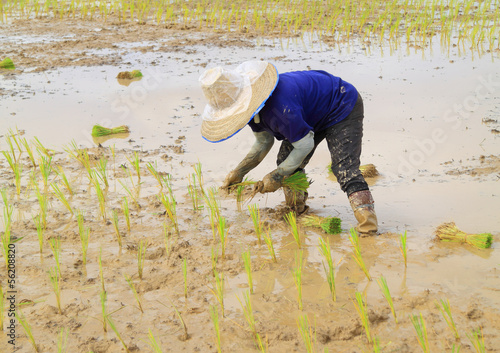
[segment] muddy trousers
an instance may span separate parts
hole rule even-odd
[[[331,157],[331,170],[336,177],[339,183],[341,188],[348,196],[355,192],[369,189],[367,184],[359,170],[363,130],[363,124],[364,112],[362,99],[359,94],[357,101],[353,109],[346,119],[322,131],[315,132],[314,141],[315,145],[313,149],[295,172],[304,170],[319,143],[326,139]],[[278,165],[284,161],[293,149],[293,145],[288,141],[284,140],[281,145],[278,155],[277,160]]]
[[[331,158],[331,170],[336,177],[342,190],[347,194],[351,206],[358,223],[357,230],[363,235],[375,234],[378,228],[373,199],[366,182],[359,169],[362,141],[364,111],[362,97],[358,93],[358,98],[352,111],[344,120],[322,131],[315,132],[313,149],[295,172],[304,170],[319,143],[326,139]],[[305,202],[307,198],[307,193],[298,197],[285,189],[285,196],[287,204],[292,206],[297,211],[302,212],[306,209]],[[285,160],[293,149],[293,145],[285,140],[281,145],[277,160],[278,165]]]

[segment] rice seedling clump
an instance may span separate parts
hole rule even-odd
[[[338,234],[342,232],[341,225],[341,219],[336,217],[323,217],[312,215],[303,217],[303,224],[306,226],[321,228],[325,233],[330,234]]]
[[[129,127],[125,125],[120,126],[115,128],[106,128],[99,125],[95,125],[92,130],[92,136],[95,137],[107,136],[109,135],[123,133],[129,133],[130,131]]]
[[[13,62],[10,58],[6,57],[8,58],[6,58],[0,62],[0,69],[11,69],[11,70],[15,69],[15,66]]]
[[[491,233],[469,234],[462,231],[457,228],[454,222],[449,222],[441,225],[436,229],[435,233],[438,238],[443,241],[466,243],[473,246],[477,248],[484,249],[491,247],[493,239]]]

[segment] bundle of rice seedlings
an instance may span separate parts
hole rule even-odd
[[[466,233],[462,231],[457,228],[454,222],[449,222],[441,225],[436,229],[435,233],[437,237],[441,240],[445,241],[466,243],[471,245],[477,248],[483,249],[491,247],[492,242],[492,237],[491,233],[471,234]]]
[[[11,70],[15,69],[15,67],[13,61],[9,58],[8,57],[6,58],[0,62],[0,69],[11,69]]]
[[[95,137],[107,136],[113,134],[125,133],[129,133],[130,131],[129,127],[125,125],[120,126],[115,128],[106,128],[99,125],[95,125],[92,130],[92,136]]]
[[[138,78],[143,76],[140,70],[134,70],[132,71],[128,71],[120,72],[117,77],[119,79],[131,79]]]
[[[282,183],[284,187],[287,187],[297,192],[306,192],[311,183],[307,178],[306,174],[302,172],[297,172],[287,177],[285,177]]]
[[[328,234],[338,234],[342,232],[341,225],[341,219],[334,217],[322,217],[314,215],[309,215],[302,218],[303,225],[308,226],[315,227],[323,229],[324,232]]]

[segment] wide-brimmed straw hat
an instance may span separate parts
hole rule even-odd
[[[248,61],[241,64],[234,70],[230,70],[220,67],[216,67],[205,71],[199,79],[203,92],[208,102],[202,115],[202,123],[201,132],[203,137],[210,142],[220,142],[232,136],[239,131],[258,113],[277,85],[278,75],[276,68],[271,64],[264,61]]]

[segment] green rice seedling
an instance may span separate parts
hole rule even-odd
[[[403,257],[404,261],[405,268],[407,268],[407,232],[405,231],[404,233],[400,235],[400,250]]]
[[[141,303],[140,298],[138,294],[134,284],[130,276],[126,275],[124,275],[125,279],[129,286],[131,290],[138,305],[138,307],[142,314],[144,311]]]
[[[493,237],[492,237],[491,233],[472,234],[468,234],[462,231],[457,228],[454,222],[449,222],[441,225],[437,228],[435,234],[440,240],[454,242],[459,242],[468,244],[480,249],[488,248],[491,247]]]
[[[425,321],[422,314],[420,312],[420,315],[410,315],[410,319],[415,329],[418,342],[423,352],[426,353],[430,352],[429,347],[426,328]]]
[[[48,205],[48,199],[46,194],[42,194],[37,185],[36,190],[36,194],[39,204],[40,210],[39,215],[43,225],[43,228],[46,229],[47,225]]]
[[[92,129],[91,135],[94,137],[100,137],[112,135],[112,134],[129,133],[130,131],[129,127],[125,125],[113,128],[106,128],[99,125],[94,125]]]
[[[295,214],[292,210],[284,216],[286,222],[289,226],[291,231],[291,233],[299,249],[301,250],[302,246],[301,236],[300,236]]]
[[[34,156],[33,151],[30,144],[27,140],[26,138],[21,138],[20,140],[25,149],[32,164],[33,168],[36,168],[36,162]]]
[[[59,276],[62,277],[61,272],[60,256],[61,250],[61,245],[60,238],[58,237],[54,237],[49,240],[49,244],[56,262],[56,266]]]
[[[122,237],[119,229],[118,220],[118,215],[115,209],[112,212],[112,221],[116,236],[120,250],[122,247]]]
[[[309,215],[302,218],[302,224],[306,226],[310,226],[320,228],[327,234],[338,234],[342,232],[341,225],[341,219],[336,217],[321,217],[313,215]]]
[[[140,206],[138,202],[137,195],[133,195],[135,194],[130,190],[126,184],[122,183],[123,182],[119,180],[119,182],[122,186],[124,190],[125,190],[132,200],[137,209],[140,209]]]
[[[267,245],[270,256],[271,256],[274,263],[277,263],[277,259],[276,256],[273,242],[270,228],[269,226],[267,232],[265,232],[263,237],[266,244]]]
[[[182,270],[184,282],[184,296],[186,300],[188,296],[188,288],[187,269],[187,258],[185,258],[183,259]]]
[[[326,260],[322,262],[325,273],[329,287],[332,299],[335,303],[336,297],[335,274],[335,266],[334,266],[331,252],[331,248],[329,242],[325,242],[320,236],[319,241],[319,249],[325,259]],[[326,265],[325,264],[326,261]]]
[[[297,323],[299,330],[299,332],[301,336],[306,348],[306,352],[311,353],[312,353],[316,352],[315,343],[315,335],[311,326],[308,318],[307,315],[299,315],[298,320],[297,318]]]
[[[438,304],[436,305],[440,311],[443,317],[454,334],[455,338],[458,340],[460,337],[456,326],[452,316],[451,311],[450,304],[448,299],[444,300],[442,298]]]
[[[87,253],[89,244],[90,234],[90,229],[89,227],[85,228],[83,224],[84,219],[83,215],[81,211],[78,211],[77,215],[77,219],[79,231],[79,235],[81,243],[82,253],[82,260],[84,268],[86,268],[87,258]]]
[[[214,270],[214,288],[210,289],[216,298],[219,303],[220,304],[223,317],[225,316],[224,305],[224,274],[220,273],[216,270]]]
[[[138,251],[137,255],[138,263],[138,275],[141,280],[142,280],[143,276],[144,263],[147,246],[147,242],[144,240],[140,240],[138,244]]]
[[[177,235],[179,234],[176,206],[177,204],[175,198],[174,199],[172,192],[167,195],[161,191],[157,196],[164,206],[166,211],[166,214],[171,221]]]
[[[126,352],[129,353],[130,351],[127,346],[120,334],[110,315],[106,315],[106,320],[109,325],[117,337],[118,339],[122,344]]]
[[[20,309],[15,310],[15,316],[20,324],[21,324],[25,332],[27,337],[33,348],[35,352],[39,353],[39,349],[35,341],[32,331],[31,327],[27,321],[24,315]]]
[[[71,214],[72,215],[74,214],[73,210],[68,200],[60,188],[56,183],[52,183],[51,186],[53,190],[54,194],[63,204],[69,211]]]
[[[467,336],[470,341],[476,352],[477,353],[485,353],[486,351],[483,334],[482,332],[482,328],[478,329],[474,330],[470,333],[472,334],[467,334]]]
[[[365,265],[361,255],[360,243],[359,242],[359,237],[355,229],[351,227],[350,231],[350,235],[349,237],[351,244],[352,244],[354,249],[353,248],[354,254],[353,252],[352,256],[362,270],[369,281],[371,281],[372,280],[370,275]]]
[[[250,291],[250,293],[254,294],[254,289],[252,276],[251,259],[250,250],[249,250],[242,253],[243,263],[244,261],[244,267],[247,274]]]
[[[3,323],[4,317],[4,310],[5,306],[4,299],[4,295],[2,286],[0,283],[0,332],[3,332],[4,328],[4,321]]]
[[[54,293],[55,293],[58,310],[59,314],[62,314],[61,299],[60,277],[58,267],[54,267],[56,268],[50,268],[49,271],[49,277]]]
[[[14,70],[15,68],[15,66],[11,58],[6,57],[6,58],[1,61],[0,64],[0,69],[5,69]]]
[[[101,311],[102,321],[103,327],[103,331],[106,332],[107,332],[107,319],[109,314],[107,312],[107,292],[102,290],[100,293]]]
[[[187,327],[184,320],[183,320],[182,316],[176,307],[172,303],[175,312],[180,321],[181,325],[183,329],[184,333],[183,337],[182,337],[184,341],[188,339],[189,337],[189,336],[188,332]]]
[[[250,294],[251,296],[250,291],[245,291],[244,293],[243,291],[244,305],[238,296],[237,298],[243,310],[244,315],[249,327],[249,329],[253,336],[256,341],[256,342],[258,346],[258,339],[257,341],[258,333],[256,327],[256,323],[252,307],[251,299]]]
[[[163,180],[161,176],[157,170],[157,162],[155,161],[154,165],[150,162],[149,161],[146,165],[147,169],[151,174],[157,181],[161,191],[163,188],[163,184],[162,180]]]
[[[203,193],[205,201],[210,210],[211,220],[213,220],[215,225],[215,223],[219,221],[218,220],[220,216],[220,203],[218,197],[218,190],[214,187],[210,187],[207,193],[208,194]]]
[[[140,164],[140,160],[137,151],[135,151],[132,159],[127,158],[130,163],[135,171],[137,175],[138,183],[140,183],[141,179]]]
[[[149,342],[148,342],[150,346],[154,353],[163,353],[162,349],[160,344],[154,336],[151,330],[152,329],[148,329],[148,334]]]
[[[224,259],[225,257],[225,251],[227,242],[228,234],[228,230],[226,224],[226,218],[222,216],[221,215],[218,219],[217,227],[219,238],[219,239],[221,246],[221,258]]]
[[[302,172],[297,172],[285,178],[284,178],[282,182],[283,186],[287,187],[296,192],[306,192],[309,187],[311,183],[310,182],[307,178],[306,174]]]
[[[386,280],[382,275],[381,277],[377,279],[377,282],[383,294],[389,305],[394,318],[396,323],[398,323],[398,322],[397,318],[392,299]]]
[[[74,195],[73,189],[72,188],[67,178],[63,169],[59,165],[58,169],[60,170],[57,173],[58,175],[61,179],[63,184],[70,194],[71,196]]]
[[[210,308],[210,315],[212,319],[214,327],[215,337],[215,341],[217,348],[218,353],[222,353],[221,340],[221,336],[219,322],[219,315],[217,307],[213,304]]]
[[[253,222],[256,235],[257,235],[258,243],[260,246],[262,242],[261,237],[262,239],[262,225],[260,217],[260,210],[257,204],[251,204],[253,205],[248,205],[248,210],[249,208],[251,218]]]
[[[189,176],[188,177],[188,192],[192,201],[193,209],[195,212],[200,210],[203,209],[203,205],[200,202],[199,187],[198,189],[197,182],[197,178],[195,173],[194,173]]]
[[[461,345],[459,344],[456,345],[455,343],[453,344],[452,345],[452,351],[450,352],[455,353],[459,353],[461,348]]]
[[[106,198],[104,193],[101,187],[97,176],[97,172],[93,171],[91,171],[92,179],[91,181],[95,189],[98,200],[100,213],[103,220],[104,221],[106,221],[107,217],[106,210]]]
[[[202,195],[205,195],[204,184],[202,169],[202,165],[200,161],[193,166],[197,179],[199,187]]]
[[[297,289],[297,296],[298,306],[299,310],[303,310],[302,286],[302,281],[303,259],[303,250],[298,250],[295,256],[295,262],[296,266],[293,272],[294,281]]]
[[[48,185],[48,180],[52,171],[52,156],[49,157],[41,155],[40,158],[39,167],[43,182],[45,187],[49,186]]]
[[[353,302],[354,306],[360,317],[362,326],[364,327],[367,338],[369,343],[371,343],[372,339],[370,329],[370,324],[368,316],[367,309],[366,299],[361,292],[356,292],[355,295],[355,302],[353,299]]]
[[[66,353],[68,349],[67,347],[69,331],[67,328],[61,328],[58,336],[57,349],[57,353]]]
[[[104,278],[103,274],[102,257],[102,248],[101,246],[99,253],[98,260],[99,270],[99,274],[101,285],[101,292],[105,294],[106,294]],[[102,297],[101,300],[102,302]],[[105,322],[104,323],[105,325]],[[106,329],[105,330],[106,332]]]
[[[217,247],[212,246],[211,249],[211,258],[212,270],[214,275],[214,277],[217,270],[216,265],[217,267],[218,259],[218,252]]]
[[[130,218],[130,214],[127,197],[123,197],[122,206],[122,210],[125,217],[127,228],[127,229],[130,234],[131,227]]]
[[[110,187],[109,186],[108,178],[107,173],[107,169],[106,171],[108,160],[105,158],[100,158],[96,166],[96,174],[103,182],[106,188]]]

